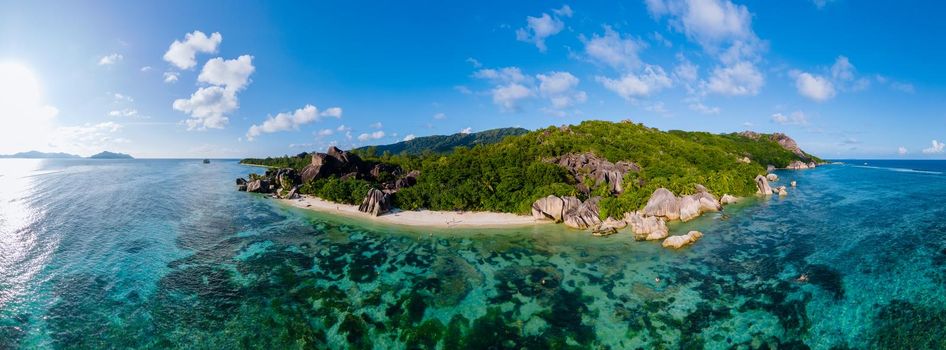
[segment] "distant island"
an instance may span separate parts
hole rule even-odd
[[[771,186],[769,182],[778,180],[771,171],[777,168],[808,169],[823,163],[821,159],[805,152],[787,135],[746,132],[726,134],[672,130],[663,131],[632,122],[585,121],[577,125],[553,126],[525,133],[512,128],[506,136],[481,139],[474,144],[459,142],[456,147],[447,151],[402,143],[343,151],[333,147],[326,153],[304,153],[294,156],[241,160],[245,164],[269,166],[265,174],[237,180],[239,189],[251,192],[272,193],[279,198],[297,198],[300,194],[314,196],[331,203],[358,205],[358,211],[378,216],[397,208],[399,217],[421,210],[445,212],[492,212],[550,222],[562,222],[571,227],[607,234],[630,225],[639,239],[660,239],[666,237],[666,221],[692,219],[704,212],[721,210],[723,205],[751,195],[787,195],[786,186]],[[431,147],[452,136],[432,136],[423,143]],[[700,237],[695,234],[676,239],[684,244]],[[320,203],[315,201],[302,201],[307,207]],[[343,211],[340,205],[321,205]]]
[[[36,151],[21,152],[10,155],[0,155],[0,158],[6,158],[29,159],[59,159],[78,158],[82,158],[81,156],[65,153],[49,153]]]
[[[88,158],[93,159],[135,159],[131,155],[120,153],[115,153],[107,151],[104,151],[97,154],[93,155]]]

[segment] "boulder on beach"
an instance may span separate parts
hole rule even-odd
[[[738,202],[738,198],[734,196],[728,194],[724,194],[720,199],[719,201],[721,205],[724,205],[733,204]]]
[[[563,214],[563,221],[566,226],[578,229],[585,229],[596,226],[601,223],[599,212],[598,203],[602,197],[593,197],[573,208],[568,208]],[[566,202],[566,206],[568,206],[569,202]]]
[[[561,222],[565,206],[564,200],[562,198],[552,195],[536,200],[532,205],[531,210],[533,218],[540,220],[543,219],[548,219],[557,222]]]
[[[757,175],[755,180],[757,187],[757,194],[768,195],[772,194],[772,189],[769,184],[767,178],[761,175]]]
[[[779,178],[778,175],[777,175],[773,173],[769,173],[766,177],[768,181],[773,182],[778,181]]]
[[[359,211],[370,214],[374,216],[378,216],[389,211],[391,207],[391,203],[389,195],[375,188],[371,188],[368,192],[358,209]]]
[[[634,235],[635,240],[657,240],[662,239],[668,236],[669,231],[663,218],[648,216],[643,216],[640,212],[636,211],[634,212],[626,213],[624,220],[630,227]]]
[[[592,229],[592,234],[596,236],[605,236],[617,233],[617,231],[626,227],[627,223],[623,220],[619,220],[609,217],[604,221]]]
[[[698,231],[691,231],[684,235],[677,235],[668,237],[663,241],[662,246],[667,248],[671,248],[678,249],[682,247],[693,243],[700,239],[704,235]]]
[[[664,188],[658,188],[652,195],[645,206],[642,214],[645,216],[655,216],[664,217],[668,220],[675,220],[680,218],[680,200],[670,191]]]

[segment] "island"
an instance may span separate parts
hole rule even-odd
[[[752,195],[788,195],[787,186],[772,186],[778,177],[770,172],[775,169],[809,169],[823,163],[821,159],[801,150],[793,139],[782,133],[764,134],[749,131],[726,134],[672,130],[664,131],[631,122],[586,121],[576,125],[553,126],[474,145],[459,144],[450,152],[412,151],[376,153],[380,146],[345,151],[332,147],[325,153],[302,153],[295,156],[241,160],[243,164],[267,166],[265,173],[237,179],[238,190],[268,194],[302,207],[350,215],[357,214],[395,223],[424,225],[440,221],[442,226],[489,226],[555,222],[598,235],[607,235],[629,227],[639,241],[668,239],[667,221],[690,221],[703,213],[722,210],[722,206]],[[696,240],[703,235],[696,231],[672,239],[664,245],[678,247]]]
[[[101,152],[89,157],[91,159],[135,159],[131,155],[106,151]]]
[[[32,159],[70,159],[81,158],[80,156],[72,154],[57,152],[43,152],[32,150],[34,151],[21,152],[9,155],[0,155],[0,158]]]

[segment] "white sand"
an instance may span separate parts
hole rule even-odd
[[[304,195],[301,198],[283,201],[296,207],[327,213],[356,217],[383,223],[411,226],[424,227],[452,228],[457,227],[464,228],[493,228],[519,226],[525,226],[552,223],[547,220],[537,220],[529,216],[524,216],[507,213],[479,212],[431,211],[427,210],[419,211],[404,211],[396,210],[376,217],[359,211],[357,206],[337,203],[326,201],[316,197]]]

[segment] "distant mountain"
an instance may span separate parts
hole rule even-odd
[[[88,157],[91,159],[134,159],[133,157],[127,154],[120,153],[116,153],[105,151]]]
[[[516,136],[525,134],[529,132],[527,129],[519,128],[499,128],[473,133],[459,133],[451,135],[439,135],[420,137],[410,140],[387,145],[372,146],[359,148],[357,151],[365,151],[372,147],[375,149],[375,154],[379,155],[389,151],[392,154],[399,154],[403,152],[413,155],[417,155],[429,150],[434,153],[446,153],[451,151],[456,147],[462,146],[467,147],[472,147],[476,145],[498,143],[508,136]]]
[[[0,158],[21,158],[44,159],[49,159],[56,158],[54,159],[71,158],[81,158],[80,156],[71,154],[63,153],[50,153],[35,151],[29,151],[27,152],[21,152],[10,155],[0,155]]]

